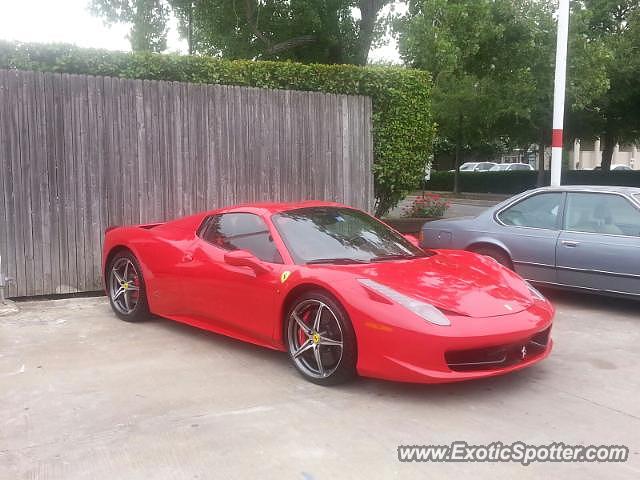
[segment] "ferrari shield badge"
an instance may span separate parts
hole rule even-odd
[[[280,279],[281,281],[281,283],[285,283],[286,281],[289,277],[291,273],[290,271],[286,271],[282,272]]]

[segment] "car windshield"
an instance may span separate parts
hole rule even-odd
[[[406,258],[424,257],[428,255],[403,237],[369,215],[354,209],[338,207],[310,207],[283,212],[273,216],[273,222],[296,263],[365,263]]]
[[[481,162],[483,163],[479,163],[477,167],[479,171],[487,171],[491,169],[495,164],[488,162]]]
[[[492,167],[491,167],[490,171],[501,171],[506,170],[509,168],[509,164],[500,164]]]
[[[464,163],[464,164],[460,166],[460,171],[472,171],[477,165],[477,163]]]

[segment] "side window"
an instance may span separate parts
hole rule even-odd
[[[551,192],[534,195],[521,201],[501,212],[498,217],[500,221],[507,225],[548,229],[555,230],[559,228],[559,218],[562,201],[562,193],[558,192]]]
[[[248,213],[229,213],[214,216],[209,218],[200,234],[202,239],[214,245],[227,250],[247,250],[261,260],[272,263],[283,263],[282,258],[276,247],[266,224],[259,216]]]
[[[640,210],[625,198],[619,195],[602,193],[569,193],[567,199],[567,205],[565,223],[565,229],[570,231],[633,236],[640,236]]]

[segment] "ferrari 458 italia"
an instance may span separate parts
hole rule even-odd
[[[464,251],[422,249],[380,221],[359,210],[326,201],[245,205],[202,213],[166,223],[110,228],[105,235],[103,262],[106,291],[115,314],[125,321],[139,321],[153,314],[277,350],[287,351],[295,368],[308,380],[323,385],[340,383],[359,375],[392,380],[423,383],[449,382],[496,375],[523,368],[546,358],[552,347],[550,332],[554,308],[538,291],[513,272],[488,257]]]

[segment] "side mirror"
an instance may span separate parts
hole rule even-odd
[[[224,254],[224,258],[225,262],[230,265],[242,267],[248,267],[252,269],[257,273],[263,273],[270,270],[256,257],[251,252],[244,250],[235,250]]]

